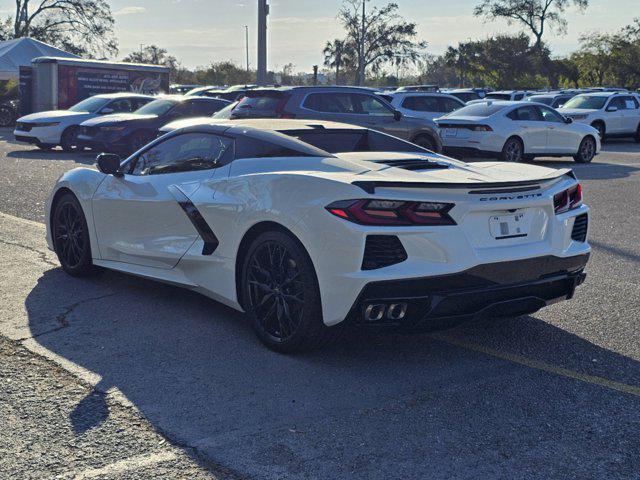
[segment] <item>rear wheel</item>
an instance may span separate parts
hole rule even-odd
[[[70,193],[65,193],[57,202],[53,211],[52,230],[54,248],[62,267],[69,275],[78,277],[93,274],[96,270],[92,262],[89,233],[85,217],[80,204],[75,196]]]
[[[77,141],[78,127],[69,127],[62,133],[60,144],[62,148],[65,152],[73,152],[79,149]]]
[[[416,137],[413,141],[413,143],[421,147],[431,151],[436,152],[437,150],[437,145],[433,138],[426,134],[421,134]]]
[[[500,158],[501,160],[509,162],[519,162],[523,161],[524,157],[524,148],[523,144],[521,140],[515,137],[511,137],[506,141],[501,153]]]
[[[596,152],[596,141],[591,137],[589,136],[584,138],[581,142],[577,153],[574,157],[574,160],[579,163],[590,163],[595,156]]]
[[[243,306],[247,312],[253,328],[260,340],[269,348],[284,353],[313,349],[322,346],[335,337],[339,328],[325,326],[322,319],[322,313],[318,283],[312,263],[304,249],[290,235],[277,231],[269,231],[258,236],[249,247],[243,261],[241,271],[241,294]]]

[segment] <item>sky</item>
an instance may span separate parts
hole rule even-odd
[[[230,60],[245,65],[245,24],[250,28],[250,65],[255,68],[256,47],[257,0],[110,0],[116,22],[116,32],[120,47],[120,58],[146,44],[157,44],[179,59],[183,66],[190,68],[207,65],[215,61]],[[270,0],[270,13],[268,27],[268,69],[278,70],[288,63],[293,63],[296,71],[310,71],[314,64],[323,65],[322,49],[327,40],[342,37],[342,29],[336,18],[342,0]],[[494,34],[518,32],[518,28],[502,22],[485,23],[471,14],[478,0],[394,0],[399,6],[399,14],[418,24],[418,39],[427,41],[429,53],[440,54],[449,46],[470,39],[485,38]],[[546,38],[557,55],[565,54],[577,48],[580,34],[593,31],[617,31],[638,16],[638,0],[591,0],[588,9],[582,14],[574,8],[568,9],[566,17],[570,25],[567,35],[559,36],[552,32]],[[385,5],[390,0],[369,0],[369,7]]]

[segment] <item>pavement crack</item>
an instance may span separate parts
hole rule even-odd
[[[87,303],[111,297],[121,293],[121,291],[116,291],[111,293],[95,297],[87,298],[69,305],[64,311],[57,315],[56,320],[59,326],[32,336],[17,339],[18,342],[23,342],[27,340],[34,339],[59,331],[69,326],[68,318],[74,311],[78,307]]]
[[[60,265],[46,258],[46,252],[41,251],[35,248],[24,245],[21,244],[0,239],[0,243],[5,245],[18,247],[37,254],[38,258],[46,264],[55,267]]]

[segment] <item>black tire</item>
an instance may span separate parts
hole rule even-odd
[[[14,110],[4,105],[0,106],[0,127],[8,127],[12,126],[15,122],[16,118],[16,114]]]
[[[260,235],[251,243],[242,261],[240,272],[240,290],[242,304],[257,336],[267,347],[277,352],[286,353],[309,350],[321,347],[336,338],[342,327],[326,327],[323,322],[320,295],[316,274],[309,256],[300,244],[292,237],[279,231],[268,231]]]
[[[523,161],[525,157],[524,150],[524,146],[522,142],[519,138],[515,137],[510,137],[505,143],[499,158],[503,161],[517,163]]]
[[[595,156],[596,152],[596,141],[592,137],[588,136],[582,140],[577,153],[574,156],[574,160],[578,163],[590,163]]]
[[[601,141],[603,142],[605,141],[606,133],[606,127],[604,123],[599,121],[595,122],[594,122],[591,126],[595,128],[598,132],[600,136]]]
[[[60,145],[65,152],[76,152],[79,148],[77,142],[78,127],[72,126],[65,129],[61,137]]]
[[[52,213],[52,233],[55,251],[62,267],[67,274],[76,277],[88,276],[96,273],[97,269],[92,262],[90,240],[88,228],[82,208],[76,197],[71,193],[65,193],[57,201]]]
[[[524,155],[523,157],[523,161],[527,162],[531,162],[535,160],[535,156],[533,155]]]
[[[135,152],[141,148],[152,140],[152,136],[144,131],[139,131],[133,133],[130,137],[128,143],[128,151],[127,153],[131,154]]]
[[[421,134],[414,138],[412,143],[424,148],[433,152],[437,152],[438,148],[437,144],[433,138],[427,134]]]

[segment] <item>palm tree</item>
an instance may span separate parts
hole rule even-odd
[[[352,49],[345,40],[336,39],[332,42],[328,41],[323,51],[324,57],[325,55],[324,65],[330,68],[335,68],[336,74],[335,84],[340,84],[340,71],[343,66],[349,63],[352,52]]]

